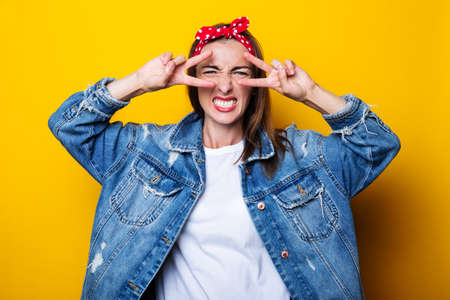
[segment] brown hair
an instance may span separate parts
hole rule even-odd
[[[271,116],[270,99],[268,88],[254,87],[250,96],[249,103],[243,117],[243,131],[246,141],[243,151],[239,159],[246,161],[257,148],[261,154],[262,148],[262,144],[258,134],[258,130],[264,130],[268,135],[274,147],[275,152],[275,156],[262,161],[263,166],[267,177],[273,178],[275,171],[277,170],[280,157],[283,158],[287,147],[282,142],[287,142],[293,153],[294,151],[292,145],[286,136],[286,131],[283,129],[277,129],[273,127]],[[198,96],[198,87],[188,86],[188,93],[191,104],[195,111],[200,117],[204,117],[204,112],[200,104]],[[263,56],[261,46],[254,36],[247,30],[239,33],[246,37],[253,46],[256,56],[263,61]],[[252,73],[254,78],[262,78],[266,77],[265,72],[252,64]],[[191,58],[198,43],[198,40],[195,40],[190,49],[189,58]],[[195,66],[188,69],[188,75],[196,77],[196,70]],[[211,26],[217,28],[228,26],[231,24],[220,23]],[[223,36],[209,43],[225,38]]]

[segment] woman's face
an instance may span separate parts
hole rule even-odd
[[[236,83],[238,80],[252,77],[250,63],[244,58],[243,53],[249,52],[242,44],[233,39],[223,39],[208,43],[201,51],[211,50],[213,53],[211,57],[197,65],[196,70],[197,77],[215,82],[216,86],[212,88],[198,88],[199,102],[205,113],[205,124],[215,123],[215,125],[235,125],[241,122],[246,108],[248,104],[252,87],[242,86]]]

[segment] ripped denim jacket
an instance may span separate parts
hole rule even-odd
[[[142,299],[149,295],[154,278],[177,239],[183,226],[205,187],[205,156],[202,144],[202,118],[192,112],[177,123],[165,125],[110,122],[113,113],[129,104],[112,97],[104,85],[115,78],[105,77],[84,91],[75,93],[65,100],[48,121],[49,128],[67,150],[103,187],[97,205],[91,237],[89,255],[81,299]],[[365,103],[351,93],[342,97],[348,102],[342,111],[322,116],[333,130],[327,137],[311,130],[296,129],[295,123],[286,128],[287,137],[294,147],[296,153],[286,152],[273,178],[266,178],[261,162],[275,155],[274,148],[266,132],[259,130],[263,148],[253,153],[246,162],[240,165],[244,201],[257,230],[276,268],[289,291],[292,299],[365,299],[360,277],[357,246],[350,199],[372,182],[388,165],[400,149],[399,139]]]

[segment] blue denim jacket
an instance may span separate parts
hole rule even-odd
[[[83,91],[71,95],[49,118],[48,125],[54,135],[74,158],[103,186],[96,209],[90,244],[89,256],[81,299],[139,299],[153,281],[205,187],[205,155],[202,142],[202,119],[192,112],[184,117],[179,123],[166,125],[108,122],[114,113],[128,104],[112,97],[104,85],[116,78],[105,77]],[[261,162],[275,155],[274,148],[265,131],[258,131],[262,140],[262,152],[256,151],[241,166],[243,198],[257,230],[275,266],[293,299],[365,299],[360,277],[358,251],[350,203],[350,199],[372,182],[387,166],[400,149],[399,139],[366,104],[352,94],[342,96],[348,102],[342,111],[322,116],[333,129],[328,137],[314,131],[297,129],[294,123],[286,129],[288,138],[295,148],[295,154],[287,152],[273,178],[266,178]]]

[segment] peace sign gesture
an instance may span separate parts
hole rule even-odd
[[[140,84],[142,90],[146,92],[154,91],[176,85],[186,85],[200,87],[208,87],[210,88],[215,86],[215,82],[204,80],[190,76],[185,73],[187,69],[198,64],[212,55],[212,51],[204,51],[204,52],[187,60],[187,62],[183,54],[172,58],[172,52],[164,53],[148,62],[138,70],[136,71]]]
[[[280,93],[294,100],[304,102],[307,96],[316,84],[309,76],[307,73],[300,68],[292,61],[288,59],[285,60],[286,65],[284,65],[279,61],[274,59],[272,62],[273,67],[262,60],[248,53],[243,53],[246,59],[257,67],[268,73],[268,77],[264,78],[241,79],[238,83],[242,85],[256,87],[265,87],[274,89]]]

